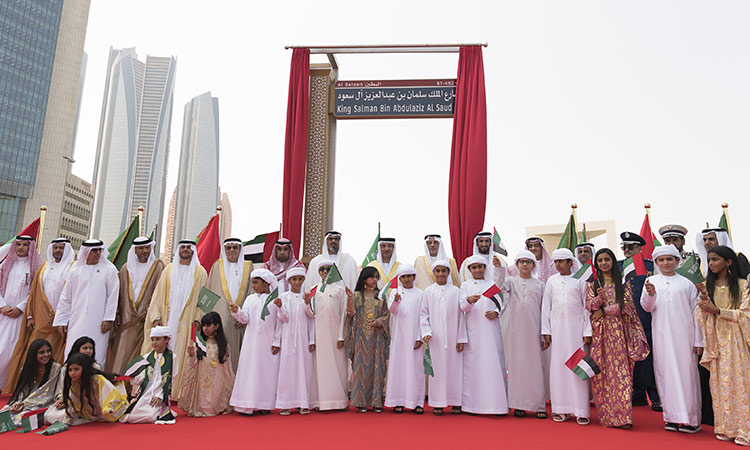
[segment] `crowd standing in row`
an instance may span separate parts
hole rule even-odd
[[[733,251],[726,229],[707,229],[700,233],[697,251],[707,281],[695,284],[675,271],[691,254],[684,249],[686,230],[675,224],[659,229],[667,245],[657,247],[641,272],[624,268],[610,248],[595,250],[591,243],[547,252],[543,239],[530,237],[510,265],[492,247],[491,233],[476,234],[473,254],[458,267],[437,235],[425,236],[425,253],[411,265],[397,261],[395,239],[380,238],[376,260],[359,270],[353,258],[341,250],[341,233],[327,232],[322,252],[306,267],[295,258],[291,241],[279,239],[270,260],[257,269],[245,257],[240,239],[226,239],[208,275],[198,261],[194,241],[180,241],[174,262],[166,266],[154,257],[154,242],[147,238],[136,239],[119,274],[109,261],[102,241],[86,240],[75,262],[71,245],[63,239],[54,240],[47,249],[47,263],[41,264],[33,239],[20,235],[0,269],[0,384],[11,397],[4,409],[18,425],[25,413],[46,408],[45,422],[74,425],[95,421],[172,423],[171,400],[190,416],[210,416],[235,412],[248,415],[332,410],[384,411],[424,413],[425,390],[434,414],[484,414],[547,417],[546,401],[550,399],[553,421],[573,419],[582,426],[590,423],[589,382],[570,361],[584,349],[599,371],[589,380],[600,426],[629,428],[633,425],[632,406],[648,405],[663,413],[666,431],[700,432],[702,423],[713,423],[716,438],[750,446],[750,301],[747,260]],[[629,259],[646,243],[637,233],[622,233],[622,250]],[[203,286],[220,297],[207,314],[198,305]]]

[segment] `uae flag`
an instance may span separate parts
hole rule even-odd
[[[266,315],[267,317],[270,313],[269,308],[268,310],[268,305],[279,296],[278,293],[278,287],[272,291],[264,303],[261,313],[261,317],[260,315],[261,320],[265,321]]]
[[[493,247],[494,251],[503,255],[503,256],[507,256],[508,254],[507,250],[497,230],[493,226],[493,239],[492,237]]]
[[[127,377],[134,377],[137,372],[142,368],[149,365],[149,363],[142,355],[138,355],[129,363],[125,370],[123,375]]]
[[[641,252],[645,258],[650,259],[652,258],[652,255],[655,248],[662,245],[658,240],[654,234],[651,229],[650,222],[648,214],[646,214],[641,228],[640,235],[646,241],[646,245],[642,247]]]
[[[398,287],[398,277],[394,276],[384,287],[380,292],[377,297],[384,300],[387,300],[391,290],[397,289]]]
[[[23,414],[21,422],[21,429],[16,432],[18,433],[24,433],[32,431],[39,428],[44,425],[44,415],[47,408],[39,409],[27,412],[28,413]]]
[[[204,352],[204,354],[207,354],[207,347],[206,342],[201,333],[199,333],[194,322],[191,325],[191,341],[195,343],[196,347]]]
[[[591,357],[580,347],[566,362],[565,365],[584,381],[589,379],[599,373],[600,373],[600,369]]]
[[[635,276],[647,275],[648,273],[646,269],[643,255],[642,251],[632,257],[627,259],[623,263],[623,280],[626,282]]]
[[[269,260],[276,242],[279,238],[279,231],[268,233],[258,235],[251,240],[244,242],[243,245],[245,260],[255,263],[261,263]]]
[[[593,274],[593,279],[596,280],[598,279],[598,273],[594,270],[593,263],[592,259],[588,259],[584,265],[573,275],[573,278],[578,279],[588,280]]]
[[[310,294],[310,306],[313,314],[314,316],[316,311],[315,308],[315,296],[317,292],[318,286],[319,285],[316,285],[311,289]]]
[[[503,297],[500,289],[497,285],[493,283],[486,291],[481,294],[483,296],[489,299],[494,303],[497,308],[499,314],[502,310],[501,303],[503,301]],[[500,301],[497,300],[499,296]]]

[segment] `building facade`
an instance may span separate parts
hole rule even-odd
[[[80,247],[83,241],[87,239],[88,235],[94,196],[91,183],[80,178],[71,173],[68,173],[63,196],[62,211],[60,222],[60,232],[54,237],[50,237],[51,240],[59,236],[69,239],[73,248],[77,251]],[[49,217],[49,213],[45,217]]]

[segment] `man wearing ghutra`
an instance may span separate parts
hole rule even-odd
[[[376,260],[367,265],[377,269],[380,276],[378,282],[378,288],[381,289],[395,276],[401,263],[397,261],[396,250],[396,245],[395,238],[379,238],[378,251]]]
[[[321,254],[315,257],[310,261],[305,282],[303,286],[303,291],[308,292],[317,284],[321,282],[318,269],[320,261],[327,260],[333,261],[336,265],[346,286],[353,288],[356,284],[359,273],[355,260],[348,253],[343,253],[341,241],[341,233],[334,231],[328,231],[325,236]]]
[[[289,283],[286,277],[287,272],[291,269],[296,268],[305,268],[304,264],[297,260],[293,250],[293,245],[291,240],[284,238],[280,238],[276,243],[270,257],[269,261],[263,263],[262,268],[270,271],[276,276],[280,294],[289,290]]]
[[[419,257],[415,260],[414,267],[417,273],[416,277],[415,286],[423,291],[437,281],[433,272],[432,265],[438,261],[448,261],[450,265],[448,268],[450,273],[450,282],[458,288],[461,284],[459,271],[455,259],[447,257],[445,247],[439,234],[430,234],[425,237],[425,255]]]

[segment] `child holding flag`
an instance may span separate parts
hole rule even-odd
[[[416,271],[413,266],[406,264],[401,264],[396,273],[400,286],[397,290],[390,290],[387,298],[389,310],[392,315],[390,350],[386,390],[385,407],[394,407],[394,413],[403,413],[405,407],[413,410],[417,414],[422,414],[425,394],[425,384],[423,362],[424,352],[420,329],[420,312],[422,308],[423,292],[414,286]]]
[[[676,273],[681,257],[679,251],[672,245],[665,245],[656,248],[652,254],[661,273],[647,278],[640,302],[644,310],[652,314],[653,329],[659,331],[653,335],[653,363],[657,387],[662,402],[665,430],[695,433],[700,431],[701,410],[700,387],[696,356],[702,354],[703,336],[698,325],[695,313],[698,303],[698,290],[694,284],[686,278]]]
[[[527,411],[534,412],[539,419],[547,419],[543,359],[543,351],[548,348],[541,335],[541,307],[545,283],[538,279],[535,255],[527,250],[522,250],[515,257],[515,265],[518,270],[518,276],[507,276],[503,284],[502,293],[508,301],[502,315],[507,324],[508,372],[508,402],[517,417],[524,417]]]
[[[500,288],[491,281],[485,279],[485,272],[488,263],[486,258],[481,255],[473,255],[465,260],[464,264],[471,273],[471,279],[465,280],[460,289],[460,308],[464,311],[467,331],[467,342],[463,354],[462,410],[472,414],[493,414],[502,415],[507,414],[508,410],[505,359],[499,315],[504,307],[500,294]]]
[[[286,272],[286,278],[289,285],[289,290],[283,293],[280,298],[275,300],[278,311],[281,332],[277,334],[273,345],[280,348],[279,376],[276,399],[276,408],[281,409],[280,415],[289,416],[292,408],[299,408],[300,414],[309,414],[309,393],[312,371],[312,354],[315,350],[315,327],[313,318],[308,316],[306,305],[301,292],[301,288],[305,280],[306,270],[302,267],[295,267]]]
[[[229,404],[241,414],[252,415],[256,409],[262,415],[268,414],[275,407],[279,367],[279,348],[272,346],[280,330],[278,323],[278,306],[273,302],[278,296],[277,278],[268,269],[257,269],[251,272],[251,285],[254,293],[246,298],[241,310],[236,304],[232,304],[232,316],[239,322],[246,325],[233,391]]]
[[[592,379],[592,390],[600,425],[606,427],[629,428],[633,425],[632,408],[633,371],[635,362],[645,359],[649,352],[646,337],[632,299],[632,289],[630,283],[623,283],[621,273],[614,254],[610,249],[605,248],[595,252],[593,282],[587,282],[586,307],[591,315],[592,339],[591,348],[591,356],[601,370],[600,374]]]
[[[119,420],[123,423],[146,423],[169,424],[175,423],[175,414],[170,408],[172,381],[178,375],[179,363],[175,355],[169,348],[171,333],[170,328],[165,326],[155,326],[150,330],[150,335],[153,351],[138,357],[131,362],[126,370],[126,375],[130,376],[135,375],[130,382],[136,389],[135,397],[131,402],[124,416]]]
[[[580,263],[569,249],[561,248],[553,251],[551,256],[558,272],[546,281],[541,313],[541,332],[546,343],[550,345],[550,397],[554,422],[564,422],[572,415],[576,416],[578,425],[588,425],[590,414],[588,383],[566,367],[566,363],[583,345],[591,343],[591,326],[585,304],[586,281],[573,276],[581,267]]]
[[[229,403],[235,379],[231,361],[231,349],[224,333],[220,313],[212,311],[202,316],[200,331],[194,329],[193,344],[189,344],[187,348],[189,358],[184,367],[184,375],[178,405],[188,416],[207,417],[231,413],[233,410]]]

